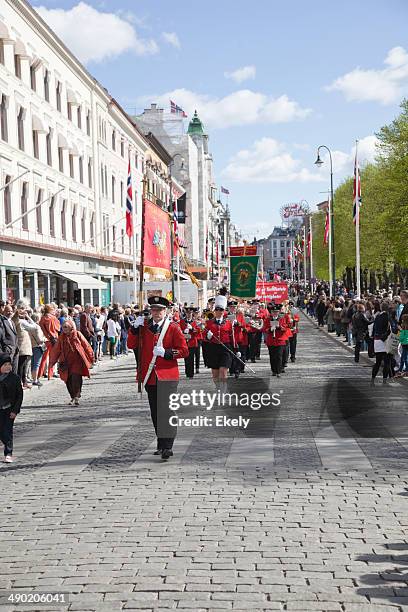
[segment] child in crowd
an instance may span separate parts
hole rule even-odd
[[[18,375],[12,372],[11,357],[6,353],[0,353],[0,439],[4,446],[4,452],[5,462],[9,463],[13,462],[13,431],[14,421],[21,408],[23,397],[23,391],[21,381]]]

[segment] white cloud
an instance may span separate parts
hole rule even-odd
[[[355,157],[355,146],[354,144],[349,153],[338,150],[332,151],[333,166],[333,170],[336,175],[349,176],[353,173]],[[358,141],[358,160],[360,168],[370,163],[374,162],[377,152],[376,145],[377,147],[378,140],[375,135],[370,135],[363,138]],[[323,156],[324,159],[328,161],[328,156]]]
[[[174,32],[163,32],[162,35],[163,39],[168,43],[176,48],[180,48],[181,46],[180,41],[177,34]]]
[[[254,65],[250,65],[239,68],[234,71],[230,72],[225,72],[224,75],[226,78],[231,79],[239,84],[249,79],[254,79],[256,75],[256,68]]]
[[[68,10],[60,9],[49,9],[43,6],[35,7],[40,15],[78,58],[82,62],[87,63],[92,61],[99,62],[119,55],[125,52],[130,51],[138,55],[152,54],[158,52],[158,46],[154,40],[147,40],[139,38],[133,26],[129,22],[117,14],[99,11],[85,2],[80,2]]]
[[[219,128],[265,123],[265,124],[290,122],[296,119],[304,119],[312,110],[303,108],[295,101],[291,100],[285,94],[277,98],[246,89],[236,91],[222,98],[218,98],[201,94],[185,89],[179,89],[157,96],[148,96],[138,99],[141,104],[149,103],[153,99],[160,104],[167,106],[170,98],[184,109],[187,114],[192,115],[196,109],[206,127]]]
[[[241,150],[232,157],[227,165],[221,172],[222,177],[231,181],[246,183],[289,183],[294,182],[305,183],[328,182],[329,164],[328,154],[323,151],[321,156],[325,164],[319,170],[314,164],[315,158],[314,154],[307,155],[307,159],[303,161],[293,156],[288,146],[272,138],[265,137],[257,141],[248,149]],[[351,176],[354,168],[355,150],[355,144],[348,153],[338,150],[332,150],[333,171],[337,181],[347,176]],[[374,160],[376,152],[376,146],[377,140],[375,136],[370,135],[359,140],[358,149],[359,166],[361,167]],[[292,148],[299,149],[299,144],[295,144]]]
[[[375,101],[385,105],[399,101],[408,90],[408,54],[404,48],[399,46],[391,49],[388,53],[384,61],[386,68],[378,70],[373,69],[365,70],[358,67],[346,74],[338,78],[330,85],[325,89],[329,91],[338,91],[342,92],[348,101]]]
[[[264,137],[253,144],[251,148],[242,150],[232,157],[227,166],[222,172],[222,176],[232,181],[255,183],[286,183],[295,181],[300,182],[312,182],[326,180],[311,163],[310,169],[303,167],[301,161],[293,157],[284,144],[272,138]]]

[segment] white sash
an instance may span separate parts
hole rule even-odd
[[[172,321],[168,318],[167,317],[163,324],[161,330],[156,346],[162,347],[164,337],[166,333],[171,322]],[[151,374],[156,361],[156,357],[154,354],[149,365],[148,370],[145,377],[143,382],[143,386],[145,386],[150,377]]]

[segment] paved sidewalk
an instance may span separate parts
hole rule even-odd
[[[408,541],[407,537],[408,459],[408,406],[406,385],[369,389],[369,375],[365,366],[356,366],[347,353],[308,322],[302,319],[298,358],[279,381],[283,403],[270,417],[272,435],[267,428],[250,438],[240,431],[233,435],[179,431],[173,458],[168,464],[153,456],[154,439],[145,396],[139,398],[134,384],[134,355],[101,366],[85,385],[81,407],[68,407],[65,386],[59,381],[29,393],[16,426],[16,464],[0,467],[3,500],[0,543],[0,591],[70,592],[69,606],[2,606],[4,610],[59,610],[96,611],[177,609],[207,612],[214,610],[293,610],[386,612],[408,610]],[[208,371],[191,381],[182,380],[181,389],[211,388]],[[260,377],[270,378],[266,353],[254,367]]]

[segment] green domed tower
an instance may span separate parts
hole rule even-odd
[[[191,121],[190,121],[187,133],[191,136],[203,136],[204,134],[204,127],[201,121],[198,116],[197,111],[195,111],[194,115]]]

